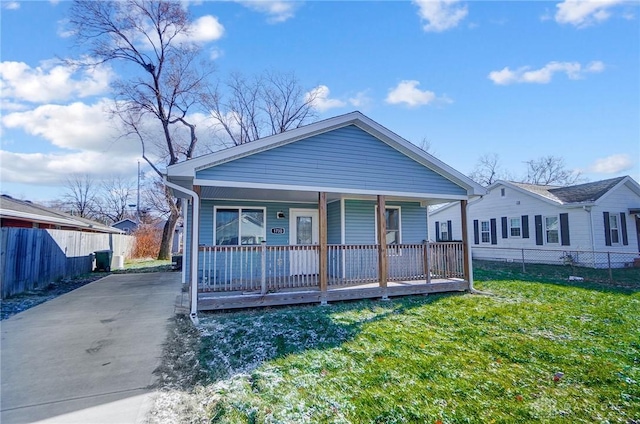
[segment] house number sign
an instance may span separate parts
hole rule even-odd
[[[281,227],[273,227],[275,228],[271,228],[271,233],[274,234],[285,234],[285,228]]]

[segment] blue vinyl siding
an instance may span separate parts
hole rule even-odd
[[[467,194],[465,190],[449,180],[408,157],[354,125],[348,126],[304,139],[216,166],[201,170],[196,173],[196,178],[223,181],[340,188],[345,189],[463,195]]]
[[[375,235],[375,208],[376,202],[372,201],[352,200],[345,200],[346,244],[378,244]],[[387,202],[387,206],[401,206],[401,218],[402,240],[402,244],[415,244],[420,243],[427,238],[426,208],[422,207],[416,202]]]
[[[328,204],[327,207],[327,240],[328,244],[341,244],[341,226],[340,201],[336,201]]]

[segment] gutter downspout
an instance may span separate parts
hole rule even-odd
[[[192,243],[191,252],[191,272],[190,295],[191,299],[190,314],[190,318],[194,325],[198,325],[199,322],[197,314],[198,308],[198,293],[197,291],[198,283],[197,279],[198,275],[198,254],[199,242],[198,238],[199,228],[199,211],[200,203],[198,194],[193,191],[172,183],[168,181],[165,175],[164,180],[165,185],[175,190],[191,196],[193,200],[192,203],[192,216],[191,229],[192,235],[191,239]]]

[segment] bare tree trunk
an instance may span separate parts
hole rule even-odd
[[[171,259],[172,248],[173,242],[173,237],[175,232],[175,228],[177,224],[180,215],[175,213],[173,208],[164,226],[162,239],[159,252],[157,259],[162,260],[167,260]]]

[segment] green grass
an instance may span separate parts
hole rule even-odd
[[[204,315],[201,319],[200,362],[208,376],[199,401],[211,422],[232,423],[274,422],[379,423],[461,423],[560,422],[583,423],[605,422],[635,423],[640,417],[640,282],[630,288],[579,286],[556,281],[549,283],[493,279],[487,271],[480,271],[476,286],[496,296],[457,294],[408,297],[387,302],[365,301],[335,304],[329,307],[303,306]],[[554,382],[555,373],[564,375]]]
[[[126,273],[135,273],[158,272],[163,272],[170,271],[172,263],[170,260],[159,260],[146,258],[144,259],[132,259],[125,262],[125,268],[122,270],[113,270],[113,273],[117,274]]]

